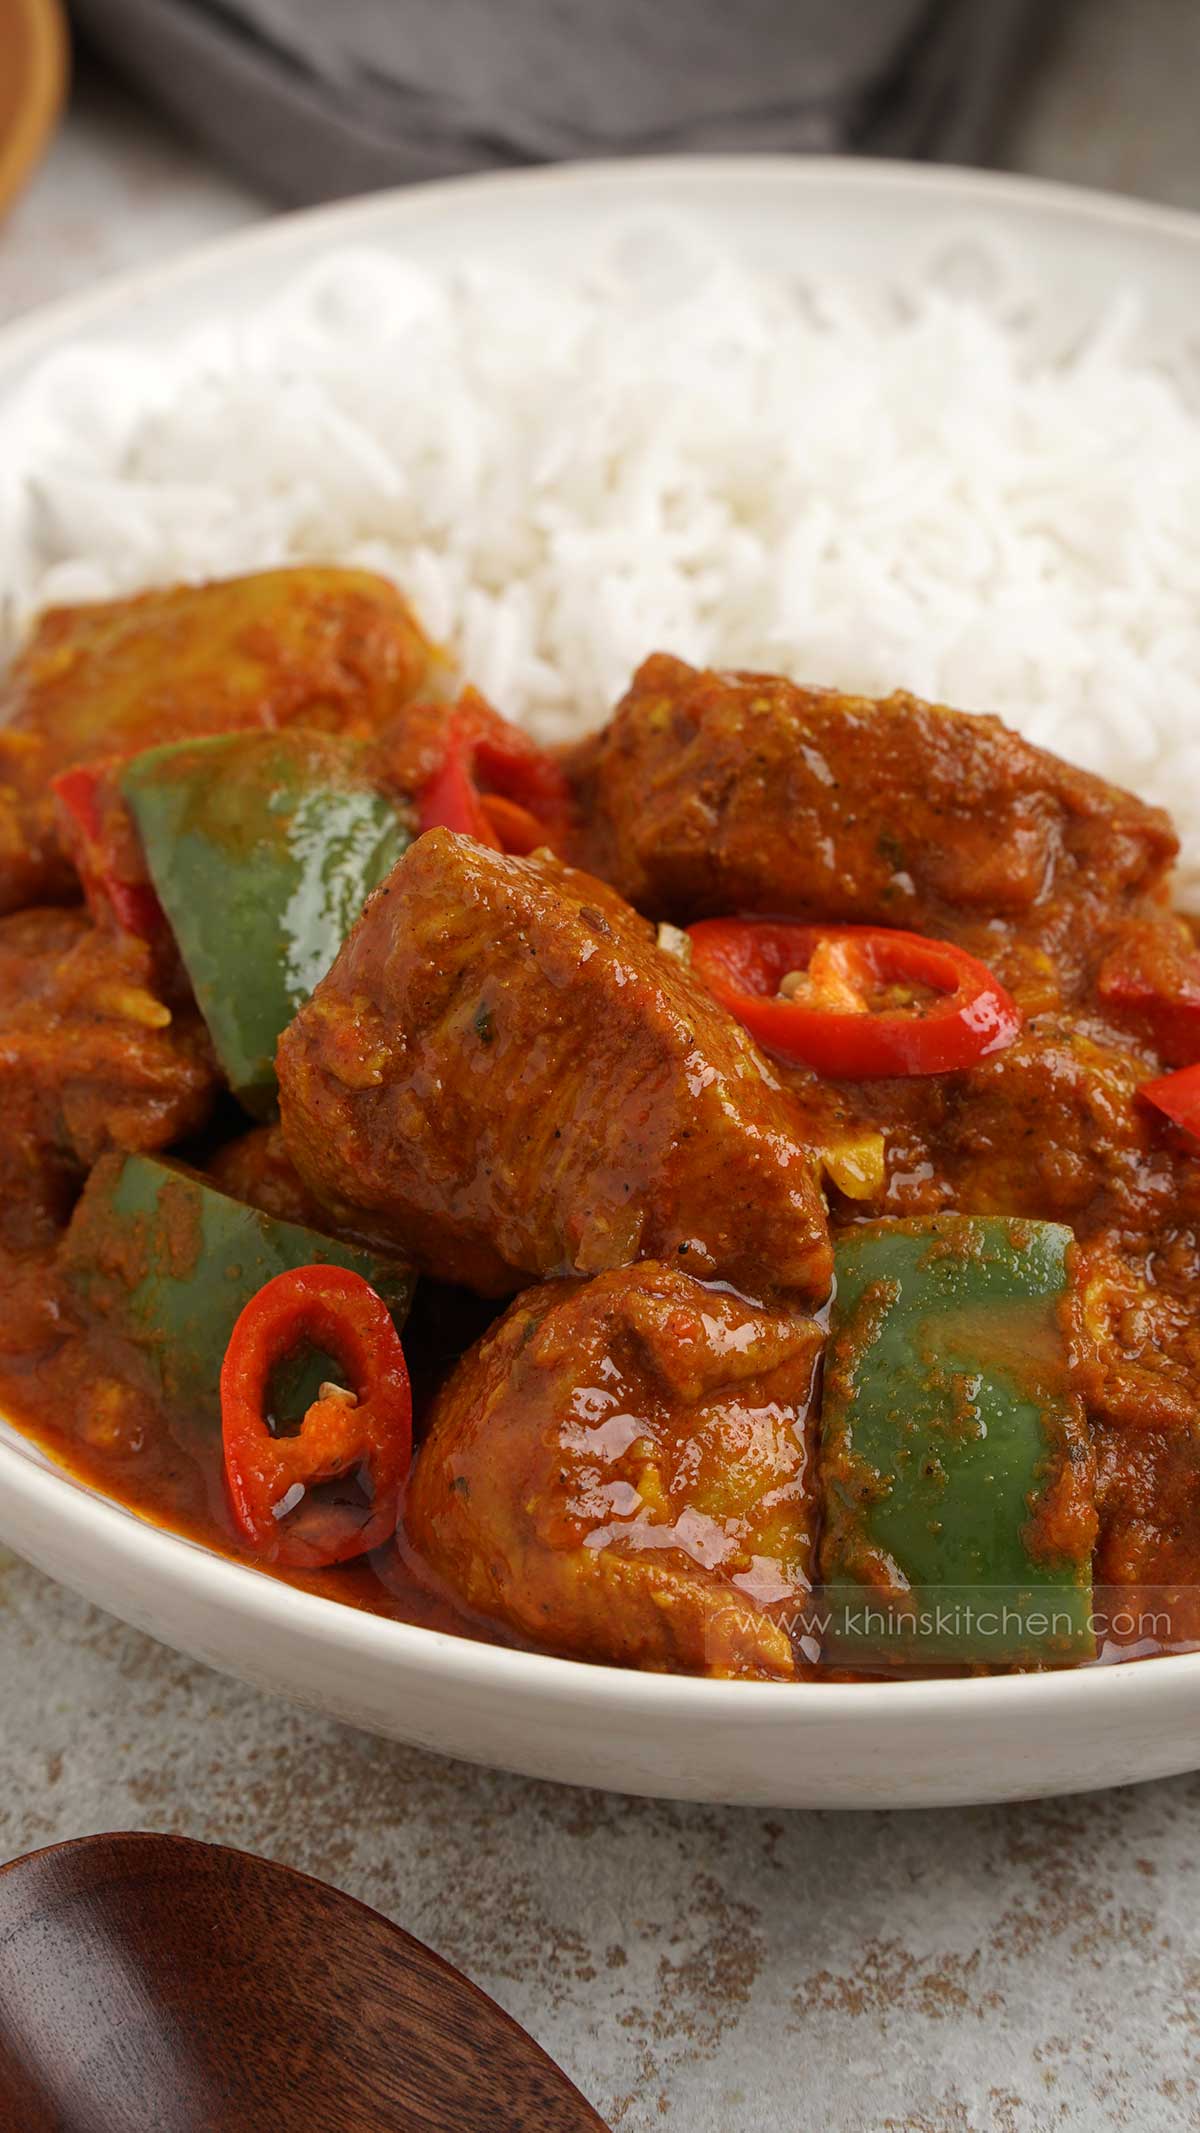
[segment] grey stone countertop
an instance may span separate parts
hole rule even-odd
[[[1107,2127],[1176,2133],[1200,2123],[1200,1777],[1026,1807],[896,1815],[778,1814],[631,1801],[488,1773],[376,1741],[236,1686],[110,1620],[0,1550],[0,1859],[84,1831],[129,1827],[182,1831],[283,1859],[370,1901],[463,1968],[531,2030],[622,2133],[1091,2133]],[[102,87],[87,80],[48,164],[0,236],[0,316],[173,251],[266,211]],[[1009,159],[1018,167],[1200,205],[1194,102],[1200,15],[1189,0],[1094,0],[1078,13],[1012,133]]]

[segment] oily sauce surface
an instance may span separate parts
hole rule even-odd
[[[300,1588],[395,1620],[498,1643],[513,1641],[471,1618],[433,1586],[400,1540],[355,1563],[320,1571],[275,1572],[239,1543],[224,1500],[219,1438],[190,1428],[183,1417],[167,1417],[146,1388],[139,1360],[129,1345],[96,1327],[78,1331],[49,1256],[10,1253],[0,1246],[0,1295],[5,1299],[0,1328],[0,1413],[80,1481],[150,1522]],[[427,1402],[449,1332],[442,1310],[435,1332],[430,1311],[413,1332],[413,1376],[418,1409]]]
[[[401,1256],[497,1298],[564,1270],[592,1278],[686,1255],[688,1273],[813,1314],[826,1297],[830,1234],[869,1219],[975,1214],[1067,1223],[1074,1236],[1069,1386],[1086,1410],[1095,1463],[1096,1583],[1127,1592],[1200,1587],[1200,1145],[1142,1099],[1148,1080],[1200,1057],[1200,975],[1194,939],[1168,903],[1177,842],[1166,817],[982,720],[898,695],[876,704],[766,676],[699,672],[661,654],[646,660],[605,729],[563,755],[575,815],[563,868],[544,854],[512,859],[436,823],[413,847],[284,1037],[278,1063],[284,1148],[296,1173],[246,1157],[247,1134],[176,959],[112,918],[62,906],[88,878],[63,841],[50,777],[149,741],[265,724],[388,738],[389,760],[424,760],[431,710],[418,707],[403,745],[392,720],[423,686],[431,652],[395,591],[357,574],[297,571],[46,617],[5,685],[13,721],[0,735],[0,1229],[0,1408],[80,1478],[144,1516],[242,1560],[223,1499],[219,1432],[160,1406],[143,1357],[102,1322],[83,1327],[51,1257],[85,1180],[112,1147],[195,1159],[235,1198],[302,1222],[306,1189],[356,1236],[386,1236]],[[660,948],[655,928],[754,916],[921,932],[978,959],[1009,992],[1023,1019],[1015,1041],[964,1070],[831,1080],[798,1057],[761,1062],[744,1030]],[[288,1581],[397,1618],[507,1642],[533,1577],[515,1573],[488,1626],[448,1600],[401,1541],[366,1563]],[[425,1314],[425,1283],[405,1337],[420,1418],[449,1365],[495,1314],[486,1304]],[[490,1570],[504,1526],[526,1520],[537,1417],[515,1400],[508,1498],[472,1543],[474,1565]],[[663,1546],[660,1582],[639,1581],[639,1622],[691,1604],[690,1565]],[[571,1555],[566,1596],[578,1600],[579,1550],[556,1549],[562,1474],[552,1459],[541,1479],[541,1570]],[[580,1653],[579,1615],[547,1611],[542,1643]],[[573,1352],[563,1358],[557,1415],[575,1391]],[[694,1474],[689,1512],[706,1511],[708,1476]],[[667,1380],[679,1357],[659,1342]]]

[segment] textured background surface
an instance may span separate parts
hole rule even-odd
[[[295,1712],[185,1662],[86,1607],[0,1552],[0,1858],[85,1830],[130,1826],[180,1830],[281,1857],[374,1903],[473,1975],[538,2036],[621,2133],[1047,2133],[1182,2133],[1200,2121],[1200,1778],[1024,1808],[846,1818],[677,1807],[560,1790],[411,1754]],[[52,159],[0,239],[0,316],[255,218],[259,202],[214,175],[100,84],[88,81]],[[1200,206],[1194,107],[1200,16],[1192,0],[1086,0],[1010,137],[1013,166]]]
[[[134,109],[124,94],[84,73],[70,118],[47,164],[0,233],[0,319],[106,276],[174,254],[186,246],[255,219],[265,211],[258,197],[232,183]],[[1200,73],[1200,9],[1194,0],[1078,0],[1010,130],[1005,158],[1011,167],[1069,181],[1125,190],[1180,205],[1200,207],[1200,156],[1195,115],[1196,83]]]
[[[129,1826],[180,1830],[279,1857],[370,1901],[471,1974],[536,2035],[622,2133],[1094,2133],[1099,2126],[1182,2133],[1200,2120],[1200,1778],[1021,1808],[857,1817],[681,1807],[534,1784],[401,1750],[261,1698],[151,1644],[10,1561],[0,1572],[0,1857],[90,1829]]]

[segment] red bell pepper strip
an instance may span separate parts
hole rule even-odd
[[[1112,1018],[1149,1037],[1164,1064],[1182,1067],[1200,1060],[1200,958],[1182,923],[1171,925],[1158,916],[1145,925],[1129,927],[1102,962],[1097,977],[1097,995]]]
[[[403,1350],[386,1304],[360,1275],[333,1265],[311,1265],[279,1273],[250,1299],[237,1320],[225,1354],[220,1383],[225,1479],[229,1504],[239,1533],[262,1559],[289,1567],[315,1569],[353,1559],[381,1545],[394,1533],[411,1455],[411,1391]],[[295,1435],[273,1436],[268,1417],[272,1372],[305,1344],[334,1356],[349,1382],[345,1389],[324,1384]],[[309,1490],[362,1471],[370,1504],[308,1502]]]
[[[569,812],[569,790],[564,773],[554,759],[492,709],[477,691],[467,688],[447,718],[443,758],[417,798],[421,831],[440,826],[471,836],[489,848],[523,855],[541,846],[561,847]]]
[[[112,774],[121,765],[115,760],[73,767],[50,781],[62,819],[65,845],[79,874],[89,910],[98,923],[114,922],[119,930],[155,944],[170,935],[165,915],[145,868],[133,823]]]
[[[509,854],[524,856],[550,842],[545,825],[531,812],[517,802],[498,793],[484,793],[479,796],[479,806],[491,835],[499,848]]]
[[[1200,1140],[1200,1063],[1147,1082],[1139,1089],[1140,1096],[1159,1110],[1176,1126]]]
[[[827,1077],[852,1079],[930,1075],[967,1068],[1014,1042],[1024,1019],[1014,1001],[983,963],[955,945],[910,933],[863,926],[828,927],[764,919],[717,919],[699,922],[688,929],[695,975],[766,1048],[789,1062],[805,1064]]]

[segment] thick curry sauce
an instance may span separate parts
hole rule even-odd
[[[467,693],[453,706],[429,699],[430,648],[395,592],[357,573],[297,572],[52,617],[14,670],[15,723],[0,738],[0,1410],[82,1480],[145,1517],[309,1590],[398,1619],[608,1663],[785,1681],[832,1673],[1061,1665],[1192,1643],[1200,1612],[1200,1099],[1188,1130],[1187,1074],[1200,1057],[1200,956],[1169,895],[1175,841],[1168,818],[982,720],[897,695],[882,704],[652,657],[599,735],[551,758]],[[252,1209],[268,1265],[390,1269],[414,1395],[414,1459],[394,1538],[365,1557],[283,1570],[272,1538],[296,1513],[280,1500],[256,1542],[231,1510],[212,1324],[253,1309],[268,1287],[220,1237]],[[959,1590],[1061,1604],[1065,1629],[1023,1628],[1008,1644],[910,1636],[922,1594]],[[876,1652],[813,1628],[815,1604],[833,1587],[899,1605],[901,1631]],[[303,1434],[320,1402],[370,1407],[370,1385],[327,1381],[293,1415],[250,1418],[263,1437]],[[321,732],[321,747],[279,739],[288,806],[264,776],[277,726]],[[231,898],[224,821],[237,819],[253,893]],[[724,978],[715,984],[688,928],[720,920]],[[346,938],[347,884],[381,881]],[[313,1472],[310,1499],[355,1477]]]
[[[168,1415],[148,1388],[137,1356],[126,1343],[93,1327],[69,1332],[74,1312],[49,1255],[15,1254],[0,1247],[0,1294],[5,1298],[0,1328],[0,1413],[78,1479],[146,1520],[231,1557],[271,1571],[238,1537],[225,1500],[218,1440],[190,1425],[185,1414]],[[402,1543],[353,1563],[323,1570],[278,1572],[299,1588],[398,1620],[462,1635],[495,1635],[445,1592]],[[415,1376],[428,1387],[448,1366],[444,1306],[426,1330],[424,1356],[418,1356],[418,1329],[409,1341]],[[463,1338],[473,1330],[469,1307],[463,1307]],[[496,1641],[521,1641],[501,1632]]]

